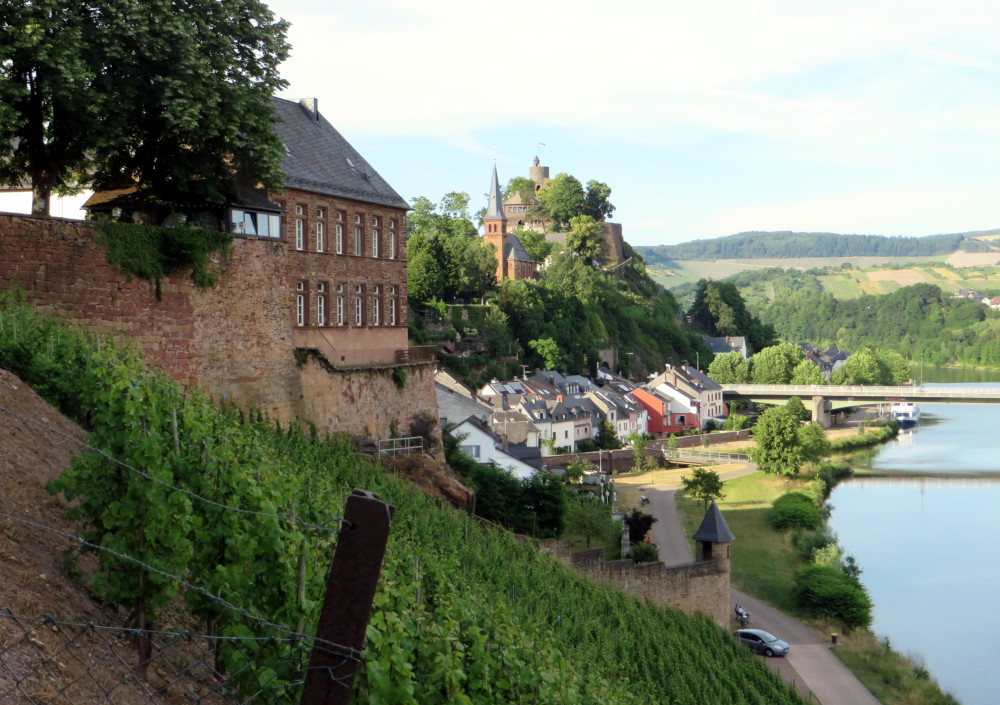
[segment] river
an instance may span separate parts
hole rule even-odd
[[[846,553],[854,555],[864,572],[861,577],[875,605],[872,631],[888,640],[893,648],[922,662],[942,687],[965,705],[993,705],[998,702],[1000,639],[1000,440],[1000,405],[924,404],[919,425],[857,463],[892,473],[889,478],[851,479],[837,486],[829,501],[835,508],[829,521]],[[956,386],[1000,386],[1000,372],[925,370],[925,384],[951,383]]]

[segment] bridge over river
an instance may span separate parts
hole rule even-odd
[[[898,402],[968,404],[1000,404],[1000,387],[906,386],[818,385],[777,385],[721,384],[724,400],[745,400],[765,404],[782,404],[795,395],[804,401],[812,399],[813,420],[827,427],[830,423],[830,412],[839,409],[857,406]]]

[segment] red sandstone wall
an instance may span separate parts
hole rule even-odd
[[[223,395],[248,406],[257,406],[284,420],[302,415],[328,431],[388,437],[390,420],[406,433],[412,416],[420,410],[437,409],[433,388],[433,365],[410,365],[405,390],[397,391],[388,369],[330,374],[313,362],[299,370],[293,352],[293,293],[288,285],[319,256],[287,252],[282,244],[263,240],[235,239],[231,261],[213,289],[199,289],[191,283],[189,273],[178,273],[162,281],[160,301],[151,282],[137,278],[130,281],[106,262],[103,248],[93,242],[93,225],[80,221],[0,214],[0,292],[15,285],[24,290],[28,301],[91,333],[131,339],[143,350],[150,365],[161,368],[183,384],[195,385],[217,398]],[[405,262],[369,262],[375,267],[405,269]],[[349,258],[344,274],[362,258]]]

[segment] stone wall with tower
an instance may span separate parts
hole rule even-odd
[[[545,541],[540,543],[540,551],[552,556],[581,574],[657,604],[675,607],[689,614],[700,612],[709,615],[715,623],[724,628],[730,624],[730,559],[729,544],[735,539],[714,501],[694,537],[696,544],[696,559],[692,562],[668,566],[660,562],[635,564],[629,559],[610,561],[604,559],[604,549],[593,549],[572,553],[567,541]]]

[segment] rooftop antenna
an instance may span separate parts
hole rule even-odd
[[[527,370],[529,366],[525,365],[521,364],[523,365],[520,365],[522,369],[522,379],[526,379],[526,370]]]

